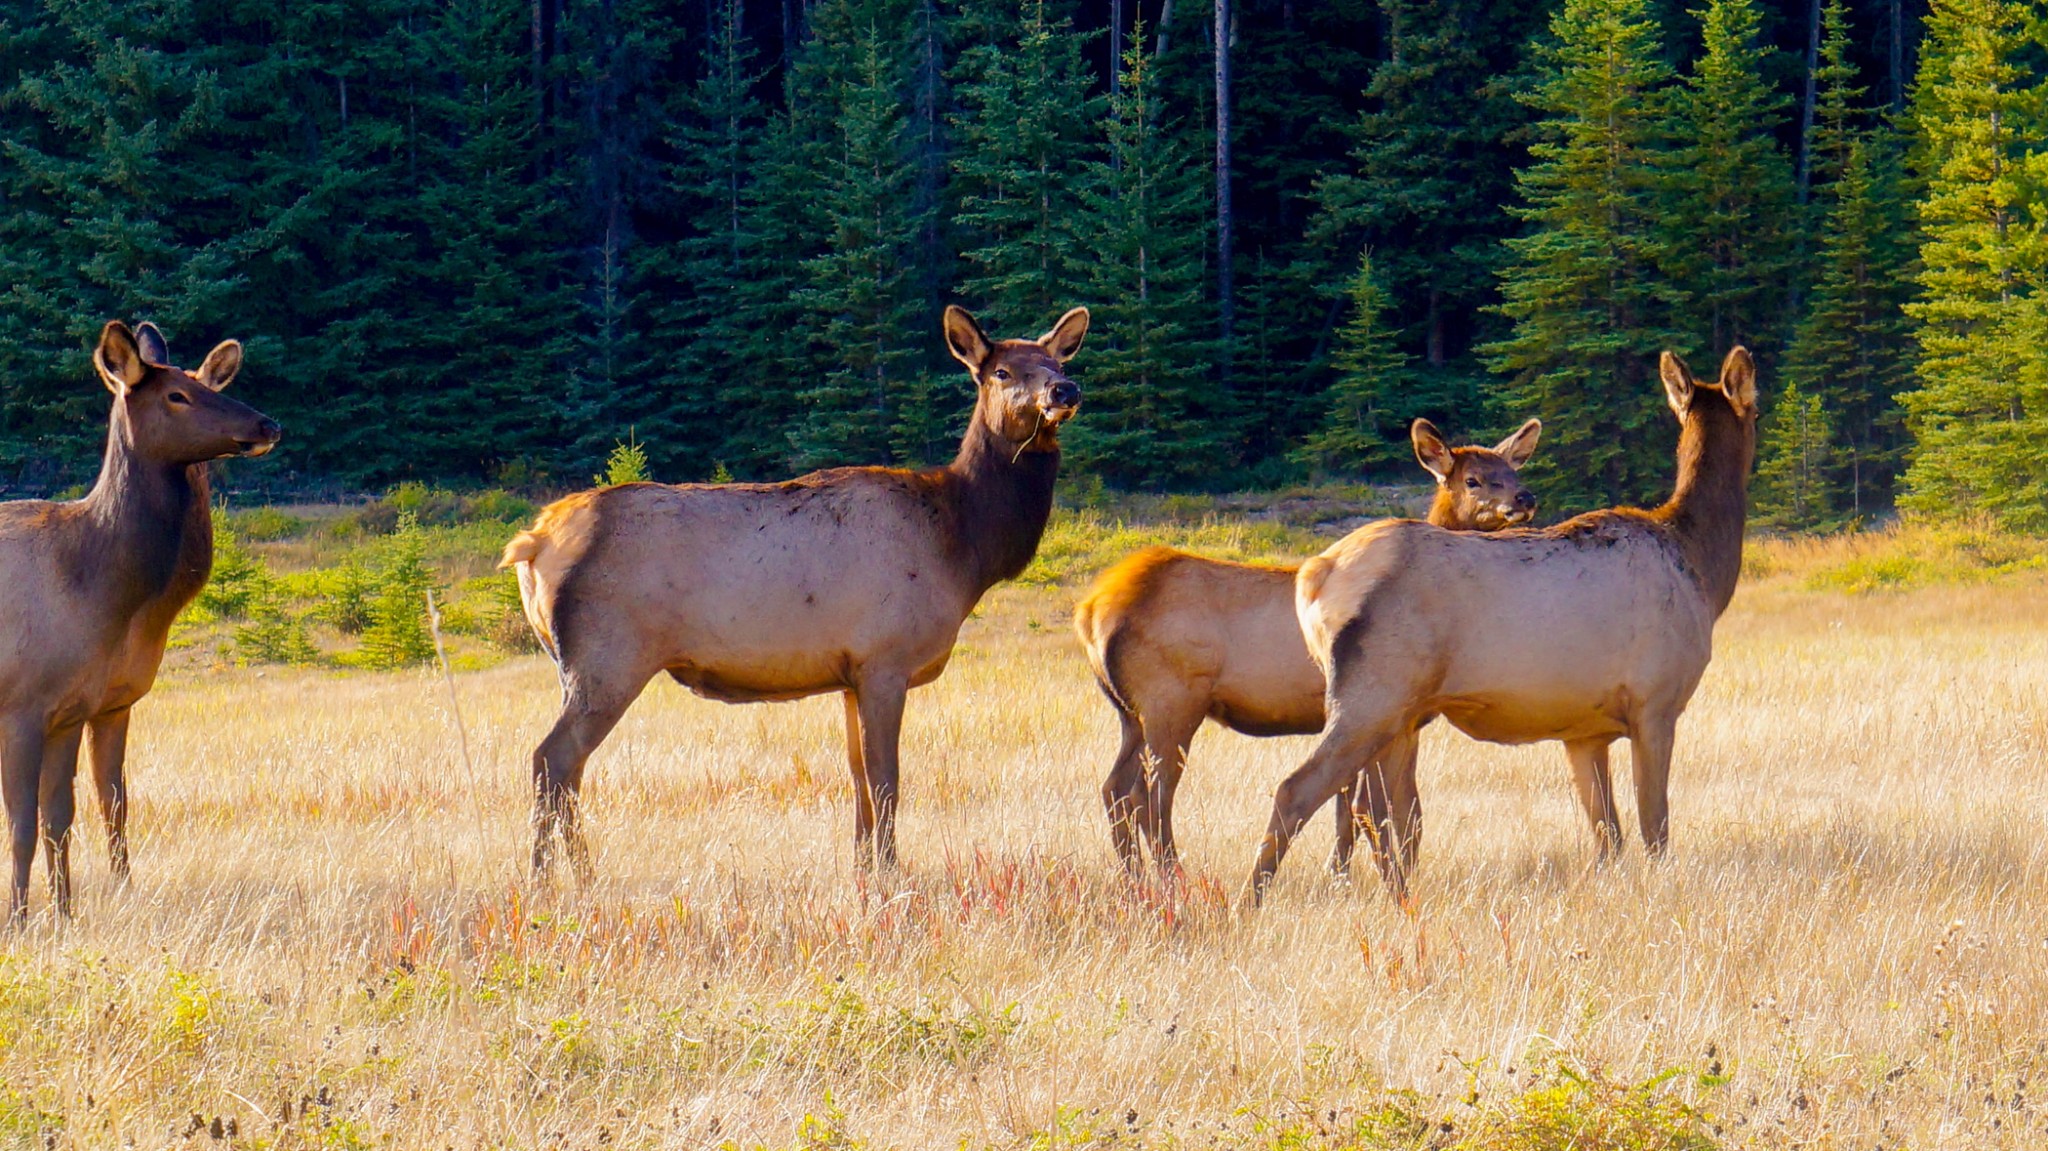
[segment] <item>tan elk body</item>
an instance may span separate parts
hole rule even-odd
[[[978,381],[978,403],[954,463],[920,471],[873,467],[839,468],[775,484],[631,484],[584,492],[556,502],[507,546],[503,563],[516,569],[527,617],[560,669],[564,700],[560,717],[533,755],[536,790],[534,869],[546,872],[555,829],[580,874],[589,870],[575,806],[586,759],[650,680],[663,671],[705,697],[731,702],[788,700],[828,692],[844,693],[849,761],[856,787],[856,855],[893,862],[899,733],[907,690],[931,682],[945,669],[961,626],[987,588],[1022,571],[1034,555],[1050,511],[1059,455],[1057,429],[1079,408],[1079,391],[1062,369],[1086,336],[1088,312],[1076,307],[1040,339],[989,341],[964,309],[946,312],[947,345]]]
[[[280,437],[276,423],[221,392],[241,366],[241,346],[230,340],[214,348],[195,375],[169,365],[163,338],[152,325],[107,324],[94,357],[95,368],[114,397],[103,466],[95,487],[80,501],[0,503],[0,770],[12,840],[12,914],[24,914],[39,821],[57,908],[70,912],[68,849],[74,809],[74,779],[82,734],[90,729],[94,781],[108,826],[115,874],[127,874],[125,752],[130,709],[152,687],[174,617],[204,586],[213,562],[208,460],[266,454]]]
[[[1281,784],[1252,878],[1253,896],[1262,893],[1293,837],[1313,811],[1363,769],[1377,855],[1392,888],[1403,893],[1421,832],[1414,768],[1392,753],[1419,716],[1440,714],[1469,736],[1500,743],[1564,742],[1579,798],[1606,856],[1621,840],[1607,760],[1612,740],[1630,738],[1640,832],[1650,853],[1661,854],[1668,840],[1667,784],[1676,726],[1710,660],[1713,625],[1731,599],[1738,578],[1757,413],[1754,364],[1739,347],[1726,358],[1719,383],[1701,383],[1669,352],[1661,365],[1668,401],[1682,423],[1674,495],[1656,510],[1614,509],[1585,514],[1550,528],[1486,535],[1456,534],[1406,520],[1361,528],[1303,566],[1297,581],[1297,611],[1312,654],[1329,675],[1330,724],[1307,762]]]
[[[1205,720],[1254,736],[1313,734],[1324,728],[1324,675],[1311,659],[1295,616],[1294,566],[1232,563],[1153,546],[1103,571],[1076,606],[1075,627],[1100,687],[1118,713],[1122,741],[1102,791],[1116,850],[1128,868],[1138,867],[1138,836],[1144,834],[1160,867],[1174,867],[1173,805],[1190,743]],[[1542,425],[1533,419],[1494,448],[1448,447],[1428,420],[1416,420],[1410,431],[1417,458],[1437,482],[1428,522],[1453,530],[1497,530],[1530,520],[1537,505],[1516,474],[1537,447]],[[1333,867],[1347,866],[1354,826],[1347,803],[1337,810],[1337,844]]]

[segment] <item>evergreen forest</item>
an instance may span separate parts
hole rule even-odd
[[[87,353],[105,319],[154,320],[186,362],[230,336],[250,351],[239,391],[289,429],[261,482],[379,489],[405,481],[540,488],[582,485],[622,441],[662,480],[771,479],[830,464],[949,459],[973,396],[939,339],[939,311],[957,301],[999,335],[1038,335],[1069,305],[1089,304],[1095,325],[1075,372],[1087,399],[1064,437],[1069,471],[1117,490],[1214,490],[1409,473],[1406,424],[1424,415],[1459,439],[1488,441],[1533,415],[1546,423],[1536,483],[1549,513],[1662,497],[1676,432],[1654,374],[1658,351],[1675,348],[1706,378],[1737,342],[1757,353],[1766,395],[1755,512],[1780,529],[1828,529],[1892,513],[1987,515],[2016,530],[2048,530],[2048,3],[2037,0],[472,0],[10,0],[0,7],[0,491],[52,492],[90,477],[107,407]]]

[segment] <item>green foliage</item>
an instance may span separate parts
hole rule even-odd
[[[1819,397],[1807,393],[1792,380],[1778,398],[1760,430],[1759,459],[1751,490],[1751,513],[1760,523],[1785,529],[1810,530],[1831,525],[1836,512],[1828,483],[1834,462],[1834,432],[1831,420]]]
[[[270,594],[271,579],[261,562],[243,543],[226,518],[217,516],[214,527],[214,550],[213,565],[208,581],[195,600],[195,607],[210,618],[236,620],[245,618],[253,605]]]
[[[1155,66],[1139,33],[1124,57],[1120,90],[1102,123],[1107,152],[1082,168],[1079,226],[1095,238],[1086,296],[1093,301],[1085,387],[1087,417],[1063,433],[1063,443],[1076,468],[1134,487],[1179,486],[1213,477],[1232,454],[1232,408],[1216,369],[1222,348],[1207,337],[1213,310],[1205,298],[1210,193],[1203,171],[1183,146],[1157,89]]]
[[[307,521],[275,507],[264,506],[230,513],[228,517],[239,537],[257,542],[270,542],[296,537],[308,528]]]
[[[1788,100],[1765,79],[1774,52],[1759,42],[1760,13],[1754,0],[1710,0],[1701,12],[1704,50],[1673,96],[1672,151],[1668,164],[1665,274],[1675,293],[1683,292],[1678,314],[1682,347],[1696,349],[1718,361],[1728,348],[1743,343],[1772,363],[1794,265],[1791,238],[1794,191],[1793,173],[1775,138]]]
[[[2048,301],[2048,236],[2039,223],[2048,210],[2041,182],[2048,169],[2037,144],[2047,133],[2040,77],[2027,66],[2031,9],[2013,0],[1939,0],[1930,11],[1922,68],[1914,89],[1912,115],[1918,132],[1913,159],[1927,188],[1920,202],[1922,298],[1906,308],[1917,324],[1919,386],[1901,396],[1916,443],[1901,506],[1924,514],[1953,516],[1967,509],[1988,512],[2010,528],[2048,530]]]
[[[321,654],[313,642],[308,628],[306,615],[294,612],[274,589],[251,606],[247,622],[234,632],[235,654],[243,661],[305,666],[321,662]]]
[[[1528,473],[1549,506],[1573,511],[1620,501],[1648,502],[1668,487],[1673,434],[1653,364],[1658,350],[1678,343],[1674,311],[1684,292],[1664,274],[1675,263],[1667,241],[1665,190],[1670,161],[1669,70],[1651,0],[1567,0],[1551,22],[1551,38],[1536,48],[1537,80],[1524,99],[1540,116],[1529,165],[1517,174],[1522,205],[1514,210],[1528,231],[1506,242],[1512,261],[1502,276],[1500,312],[1514,323],[1510,336],[1485,348],[1491,367],[1514,377],[1505,389],[1510,410],[1544,420],[1545,444]]]
[[[648,482],[651,478],[648,468],[648,455],[645,447],[630,431],[628,438],[615,444],[607,458],[605,472],[593,479],[596,484],[614,486],[623,484]]]
[[[1328,409],[1322,428],[1307,441],[1300,454],[1321,469],[1351,473],[1372,465],[1390,463],[1408,454],[1394,446],[1404,441],[1403,425],[1421,414],[1407,394],[1408,360],[1395,345],[1387,320],[1388,299],[1377,278],[1370,251],[1363,252],[1348,291],[1350,314],[1339,332],[1333,362],[1339,374],[1327,397]]]
[[[427,592],[440,590],[435,575],[426,562],[425,538],[416,519],[402,514],[398,529],[387,543],[368,610],[368,623],[353,662],[370,669],[394,669],[424,664],[435,659],[435,647],[428,620]]]

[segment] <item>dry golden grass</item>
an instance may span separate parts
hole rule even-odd
[[[109,881],[94,817],[81,820],[79,918],[53,924],[41,889],[31,927],[0,940],[0,1146],[780,1147],[1343,1146],[1383,1128],[1384,1145],[2020,1148],[2048,1144],[2048,773],[2048,588],[2030,578],[1866,597],[1812,591],[1797,572],[1746,586],[1717,634],[1719,654],[1682,729],[1674,779],[1674,858],[1596,869],[1557,748],[1499,749],[1435,730],[1424,751],[1428,836],[1412,909],[1326,875],[1324,825],[1304,837],[1261,914],[1231,911],[1277,784],[1309,742],[1199,736],[1179,818],[1192,878],[1179,897],[1127,889],[1113,866],[1096,792],[1116,734],[1067,631],[1071,586],[1000,588],[968,626],[951,672],[913,697],[905,741],[904,875],[885,885],[856,882],[837,700],[733,709],[656,683],[593,761],[585,795],[601,879],[587,890],[536,891],[525,880],[528,754],[555,712],[552,669],[532,658],[458,678],[476,774],[458,756],[442,683],[431,676],[180,670],[138,709],[132,752],[137,879],[127,891]],[[1712,1145],[1609,1136],[1530,1133],[1531,1087],[1589,1082],[1578,1104],[1677,1067],[1655,1094],[1713,1114]]]

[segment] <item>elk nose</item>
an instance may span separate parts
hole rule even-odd
[[[1071,408],[1077,406],[1080,401],[1080,389],[1072,381],[1062,379],[1051,387],[1051,399],[1055,407]]]
[[[274,420],[265,417],[258,423],[258,431],[261,438],[266,441],[275,442],[281,438],[282,427]]]
[[[1537,506],[1537,502],[1532,493],[1525,490],[1517,493],[1514,500],[1515,507],[1520,510],[1533,512]]]

